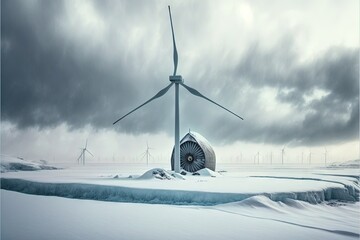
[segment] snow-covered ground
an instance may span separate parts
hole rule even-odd
[[[326,168],[263,166],[218,166],[219,173],[205,169],[199,172],[200,175],[177,175],[167,170],[168,166],[155,166],[116,164],[93,164],[84,166],[76,165],[72,166],[58,165],[58,170],[24,171],[7,171],[4,166],[1,176],[1,216],[2,220],[1,239],[194,239],[358,239],[360,235],[359,168]],[[7,158],[7,167],[12,160]]]

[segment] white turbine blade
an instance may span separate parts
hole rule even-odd
[[[87,138],[86,141],[85,150],[87,148],[87,144],[88,140]]]
[[[85,149],[90,155],[94,157],[94,156],[89,150]]]
[[[174,71],[173,76],[177,75],[176,74],[178,62],[178,55],[176,45],[174,31],[171,12],[170,6],[168,6],[170,20],[172,33],[173,43],[174,52],[173,53],[174,67]]]
[[[143,106],[147,104],[155,99],[160,97],[164,95],[169,89],[173,84],[174,83],[170,83],[168,86],[161,90],[153,97],[147,101],[136,108],[125,115],[114,122],[113,125],[115,124],[127,116]]]
[[[217,103],[201,94],[200,92],[195,89],[188,86],[183,83],[180,83],[183,87],[187,89],[190,93],[196,96],[203,98],[220,107],[232,114],[241,119],[241,120],[245,120],[243,118],[226,108]]]

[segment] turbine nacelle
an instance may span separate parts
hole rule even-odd
[[[183,83],[184,81],[184,80],[181,75],[171,75],[170,77],[169,75],[169,80],[174,83]]]

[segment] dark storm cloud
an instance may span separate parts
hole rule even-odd
[[[286,41],[270,51],[262,51],[255,45],[244,55],[234,70],[230,71],[233,81],[241,81],[259,89],[267,87],[277,89],[277,100],[290,106],[302,118],[300,122],[294,120],[292,116],[280,122],[261,127],[250,124],[242,130],[236,131],[236,135],[244,134],[251,138],[268,142],[283,143],[293,142],[293,144],[315,144],[337,142],[357,138],[359,129],[359,66],[358,49],[334,48],[328,50],[325,54],[317,56],[312,61],[303,63],[299,61],[300,57],[292,48],[287,39]],[[260,108],[260,106],[250,105],[251,108]],[[271,118],[271,116],[262,116],[266,118]],[[277,112],[270,114],[276,116]]]
[[[168,83],[166,79],[172,70],[170,33],[165,9],[164,18],[158,21],[151,1],[112,1],[95,1],[95,10],[105,22],[103,37],[106,41],[97,45],[94,39],[98,33],[79,37],[76,21],[73,30],[74,37],[64,34],[58,23],[64,21],[69,10],[66,1],[2,1],[2,86],[1,91],[2,119],[16,124],[18,128],[33,127],[54,127],[64,122],[73,128],[79,128],[89,124],[96,128],[113,128],[111,122],[151,97]],[[299,50],[295,50],[291,37],[286,37],[278,46],[266,51],[254,43],[245,54],[236,56],[237,63],[200,58],[193,63],[185,79],[190,86],[196,87],[199,91],[243,116],[246,121],[240,121],[201,99],[191,96],[182,88],[181,93],[182,131],[192,128],[219,142],[227,143],[238,140],[246,140],[256,142],[269,142],[282,144],[290,142],[301,144],[337,142],[356,138],[359,126],[358,79],[358,49],[332,48],[308,62],[300,62]],[[173,114],[173,88],[167,95],[135,113],[116,126],[115,130],[132,133],[149,133],[165,131],[172,135]],[[290,105],[297,114],[275,122],[269,121],[277,112],[263,114],[258,95],[265,88],[277,90],[277,101]],[[179,36],[185,35],[182,31],[193,32],[192,37],[196,38],[205,37],[190,27],[190,22],[196,22],[197,26],[205,25],[204,20],[189,21],[189,16],[183,19],[188,22],[177,28]],[[135,27],[141,29],[144,24],[151,25],[151,31],[145,31],[136,45],[132,46],[130,30]],[[215,68],[225,70],[213,70],[213,62],[220,65]],[[320,90],[323,96],[312,98]],[[192,3],[191,8],[198,8],[197,3]],[[180,53],[180,65],[185,66]]]
[[[106,62],[104,58],[105,52],[94,52],[81,50],[91,44],[92,38],[80,44],[70,40],[58,33],[60,31],[56,24],[56,20],[62,18],[66,11],[65,1],[2,1],[2,7],[2,110],[2,119],[13,122],[20,128],[32,126],[49,127],[65,122],[71,127],[75,128],[90,124],[97,128],[112,127],[112,122],[131,107],[146,99],[141,96],[137,85],[139,76],[136,67],[130,58],[124,59],[124,54],[127,46],[120,47],[119,56],[112,62]],[[133,121],[123,121],[125,123],[116,127],[124,132],[128,128],[135,132],[142,132],[144,128],[148,131],[157,131],[159,126],[153,125],[151,121],[140,121],[135,124]],[[152,108],[138,112],[138,117],[153,116],[145,112],[158,111],[157,109]],[[151,94],[156,92],[148,85],[144,84]],[[160,102],[160,106],[166,104],[166,102]],[[121,28],[121,22],[116,25]]]

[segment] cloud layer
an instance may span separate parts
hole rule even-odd
[[[44,128],[57,126],[64,123],[75,129],[89,125],[99,129],[105,128],[133,134],[165,132],[172,135],[173,127],[173,89],[164,97],[151,103],[114,127],[112,122],[151,97],[168,84],[168,77],[172,72],[172,45],[166,5],[148,1],[136,4],[131,1],[2,1],[2,86],[1,90],[2,120],[11,122],[19,128],[36,127]],[[188,93],[185,89],[181,89],[181,125],[183,132],[190,128],[226,144],[237,140],[280,144],[291,143],[298,145],[331,143],[352,140],[358,136],[359,122],[359,67],[358,48],[335,45],[323,51],[313,52],[311,58],[305,58],[297,40],[301,33],[297,33],[298,27],[278,31],[277,41],[269,45],[263,44],[263,37],[242,39],[244,34],[230,29],[257,29],[252,10],[260,7],[240,4],[237,12],[228,12],[231,7],[212,3],[201,5],[193,1],[175,5],[173,16],[180,57],[178,72],[184,74],[186,84],[195,88],[205,95],[243,116],[246,121],[240,121],[217,107]],[[217,11],[227,11],[234,21],[219,23],[222,15],[216,16]],[[204,14],[196,14],[201,10]]]

